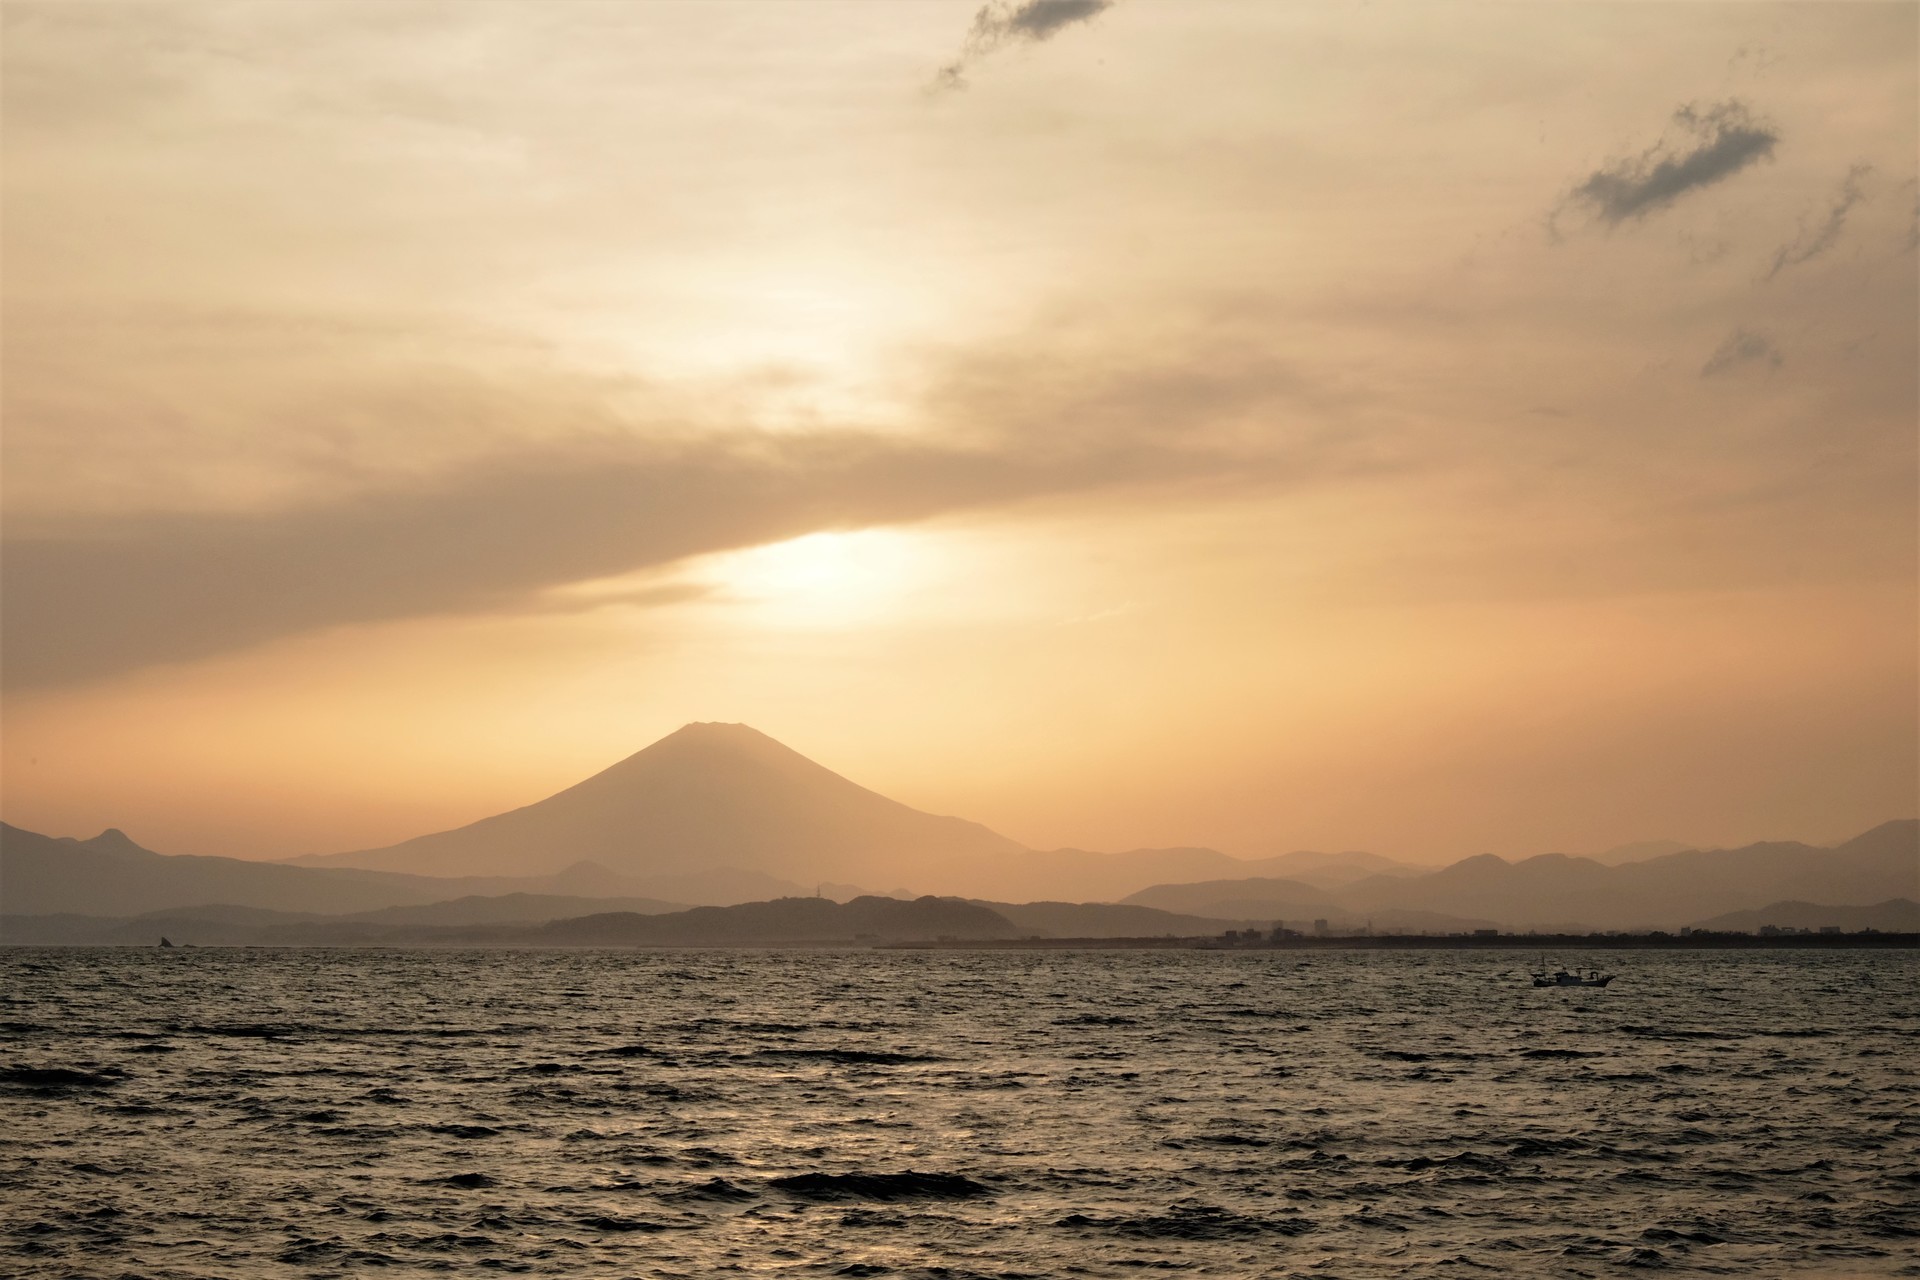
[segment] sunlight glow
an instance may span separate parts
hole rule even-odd
[[[752,606],[757,617],[778,625],[827,628],[861,625],[905,615],[928,591],[945,566],[933,538],[895,530],[871,529],[851,532],[821,532],[712,558],[707,578],[729,598]]]

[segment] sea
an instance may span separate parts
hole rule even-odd
[[[1920,1276],[1920,955],[1913,951],[1561,952],[1548,965],[1606,964],[1619,975],[1607,989],[1533,989],[1527,951],[9,949],[0,958],[0,1276],[133,1278],[484,1274],[663,1277],[1617,1276]]]

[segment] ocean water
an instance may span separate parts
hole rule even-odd
[[[813,1276],[988,1277],[1618,1275],[1624,1267],[1685,1275],[1920,1276],[1920,956],[1913,952],[1627,952],[1592,957],[1622,974],[1608,990],[1533,990],[1528,952],[427,951],[7,949],[0,959],[0,1274],[21,1277],[232,1277],[495,1272],[606,1277]]]

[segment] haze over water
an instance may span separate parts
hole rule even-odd
[[[9,1189],[0,1268],[19,1277],[409,1274],[490,1270],[556,1275],[1134,1276],[1167,1268],[1202,1275],[1605,1275],[1625,1265],[1680,1275],[1913,1275],[1920,1230],[1920,959],[1908,951],[1631,953],[1604,956],[1622,975],[1608,990],[1532,990],[1530,953],[588,951],[584,952],[10,950],[0,953],[0,1170]]]

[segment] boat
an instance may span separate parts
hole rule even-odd
[[[1589,969],[1584,977],[1577,971],[1572,972],[1562,969],[1550,975],[1544,972],[1532,973],[1532,985],[1537,988],[1550,987],[1606,987],[1616,975],[1602,973],[1596,969]]]

